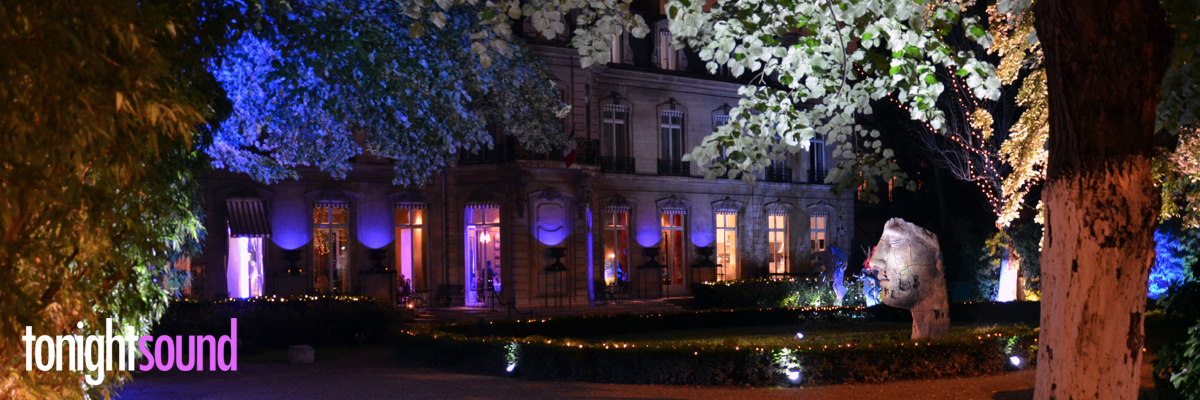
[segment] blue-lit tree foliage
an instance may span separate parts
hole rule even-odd
[[[518,44],[495,50],[514,54],[511,58],[501,57],[484,69],[471,51],[470,30],[476,12],[465,8],[449,14],[442,28],[420,27],[424,35],[409,34],[410,21],[395,2],[383,0],[305,0],[293,2],[285,9],[268,3],[259,30],[244,33],[224,56],[210,63],[233,105],[232,114],[220,126],[207,150],[217,167],[247,173],[264,183],[298,177],[295,166],[314,166],[341,179],[351,167],[348,158],[365,152],[394,160],[394,184],[424,184],[436,169],[454,162],[456,151],[474,151],[493,144],[484,127],[492,122],[520,140],[527,149],[541,152],[566,143],[559,118],[566,110],[545,67]],[[354,141],[355,132],[366,137],[361,146]]]
[[[1156,300],[1168,291],[1172,285],[1180,285],[1195,278],[1191,270],[1192,265],[1196,262],[1196,255],[1193,245],[1197,242],[1193,235],[1165,226],[1157,230],[1154,235],[1156,245],[1155,250],[1156,256],[1149,280],[1148,296]]]

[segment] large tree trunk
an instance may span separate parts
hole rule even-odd
[[[1153,231],[1159,202],[1153,185],[1150,162],[1157,99],[1171,43],[1165,17],[1157,0],[1038,0],[1035,6],[1037,32],[1044,48],[1049,98],[1049,159],[1046,188],[1043,195],[1047,216],[1045,248],[1042,254],[1043,278],[1042,314],[1035,399],[1137,399],[1143,341],[1143,323],[1148,275],[1154,256]]]

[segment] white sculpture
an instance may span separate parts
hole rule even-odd
[[[887,305],[911,310],[913,317],[913,327],[912,338],[941,338],[948,334],[949,326],[948,303],[943,265],[940,256],[940,250],[936,235],[922,228],[898,218],[893,218],[886,223],[883,234],[869,261],[871,267],[877,270],[880,287],[880,300]]]

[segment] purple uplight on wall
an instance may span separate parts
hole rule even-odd
[[[271,212],[270,216],[272,229],[271,241],[286,250],[296,250],[309,242],[311,217],[306,200],[303,195],[304,186],[286,183],[280,183],[277,187],[271,206]]]
[[[557,245],[561,243],[570,235],[571,231],[569,224],[569,220],[564,205],[557,202],[544,201],[535,205],[536,219],[534,236],[542,243],[549,246]]]
[[[358,210],[360,215],[357,219],[358,223],[358,239],[363,245],[372,249],[381,249],[393,242],[395,233],[394,226],[395,222],[394,207],[386,201],[383,193],[369,193],[364,193],[364,200],[359,205]]]
[[[691,234],[692,236],[691,238],[694,245],[698,247],[706,247],[713,243],[715,239],[715,231],[711,229],[707,230],[693,230]]]

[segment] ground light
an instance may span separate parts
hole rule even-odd
[[[1021,363],[1020,357],[1016,356],[1012,356],[1008,358],[1010,362],[1013,366],[1019,367]]]
[[[797,332],[795,336],[795,337],[797,340],[801,340],[804,339],[804,334],[800,332]]]

